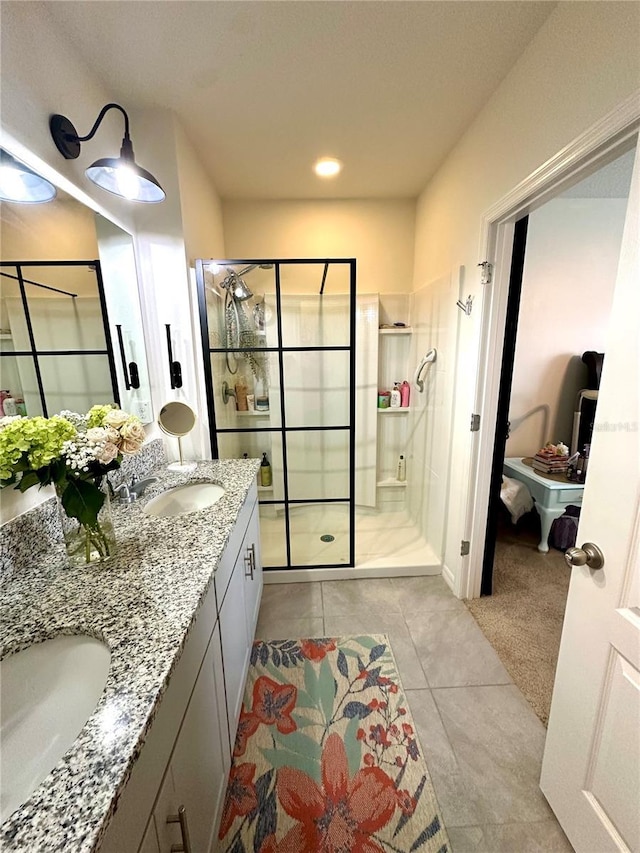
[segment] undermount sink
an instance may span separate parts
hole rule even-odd
[[[145,513],[161,517],[178,516],[207,508],[219,501],[225,493],[225,489],[220,485],[213,483],[193,483],[168,489],[148,502],[144,508]]]
[[[2,691],[0,739],[2,743],[0,754],[0,822],[2,822],[28,798],[72,745],[98,704],[108,677],[111,654],[107,646],[95,638],[83,635],[65,635],[35,644],[0,661],[0,680]]]

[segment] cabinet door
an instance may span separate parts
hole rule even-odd
[[[229,726],[229,748],[232,749],[241,706],[244,684],[248,665],[251,646],[247,630],[245,601],[244,548],[241,548],[230,580],[219,616],[226,690],[226,698]]]
[[[219,708],[219,700],[223,695],[219,689],[222,678],[222,662],[218,626],[216,626],[193,692],[154,811],[154,816],[162,853],[170,853],[171,846],[183,843],[183,830],[178,822],[167,823],[167,817],[178,816],[180,808],[184,808],[184,823],[189,835],[192,851],[209,851],[217,825],[230,762],[225,702]]]
[[[263,582],[263,576],[260,546],[260,533],[258,509],[257,503],[249,522],[241,553],[244,559],[245,589],[245,606],[248,638],[250,645],[254,639],[261,599]]]
[[[152,818],[148,825],[141,844],[138,853],[160,853],[160,848],[158,842],[154,821]]]

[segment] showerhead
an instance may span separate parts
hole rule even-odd
[[[253,293],[246,284],[246,282],[232,269],[222,282],[222,286],[226,289],[239,301],[244,301],[252,297]]]

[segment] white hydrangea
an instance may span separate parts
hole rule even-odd
[[[0,420],[0,429],[7,426],[14,421],[22,419],[22,415],[15,415],[11,416],[3,416]]]
[[[87,415],[83,415],[69,410],[62,410],[59,415],[64,418],[72,424],[79,433],[85,433],[87,430],[87,425],[88,419]]]
[[[87,471],[89,464],[97,459],[96,452],[100,446],[87,440],[85,436],[80,435],[75,438],[64,442],[62,449],[62,453],[65,458],[67,467],[74,471]]]

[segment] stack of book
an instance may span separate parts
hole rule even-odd
[[[556,447],[552,445],[539,450],[533,458],[532,466],[535,471],[546,474],[566,473],[568,465],[568,455],[562,454],[558,454]]]

